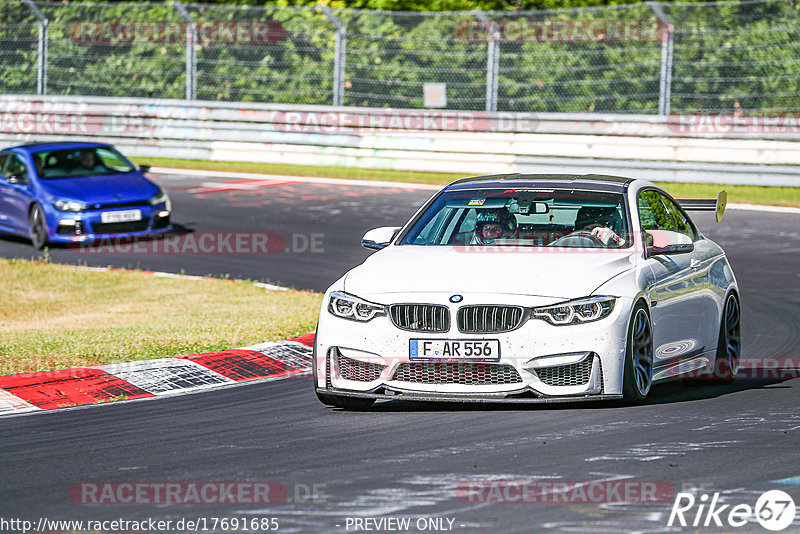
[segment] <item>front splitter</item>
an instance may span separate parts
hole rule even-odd
[[[558,396],[533,396],[532,390],[528,388],[510,392],[477,394],[457,394],[425,393],[381,386],[380,391],[366,392],[359,392],[348,390],[319,388],[315,389],[319,393],[350,397],[383,400],[425,402],[451,402],[474,403],[516,403],[520,404],[541,403],[565,403],[622,400],[623,396],[618,394],[613,395],[604,394]]]

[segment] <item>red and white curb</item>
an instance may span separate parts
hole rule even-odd
[[[295,338],[224,351],[100,366],[17,374],[0,377],[0,416],[18,414],[115,401],[181,394],[257,380],[277,380],[310,372],[314,334],[306,334]]]

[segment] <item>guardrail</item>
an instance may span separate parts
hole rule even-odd
[[[31,96],[0,96],[0,144],[9,145],[29,142],[92,139],[113,143],[131,156],[338,166],[459,173],[549,172],[618,174],[657,180],[783,186],[800,186],[800,147],[800,123],[791,117],[775,118],[710,115],[655,116],[651,115],[551,114],[441,110],[399,110],[387,109],[97,97]]]

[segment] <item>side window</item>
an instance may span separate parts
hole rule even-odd
[[[414,241],[414,244],[430,244],[435,242],[443,229],[442,227],[446,222],[448,218],[452,214],[452,210],[448,209],[443,209],[432,218]]]
[[[105,148],[96,148],[96,154],[100,160],[107,168],[120,172],[129,172],[132,170],[130,165],[126,162],[117,154]]]
[[[696,232],[692,224],[686,216],[670,198],[661,195],[662,200],[675,223],[678,231],[690,237],[694,240],[696,239]]]
[[[476,223],[477,217],[477,211],[474,209],[470,209],[466,214],[460,224],[457,233],[462,233],[471,232],[475,230]]]
[[[28,173],[27,168],[21,157],[16,154],[10,154],[3,163],[2,168],[2,173],[6,178],[13,176],[26,180],[28,180]]]
[[[0,174],[4,177],[6,176],[4,170],[5,164],[7,160],[9,155],[7,154],[0,154]]]
[[[669,230],[678,231],[672,218],[661,200],[661,196],[658,192],[651,190],[645,190],[639,194],[638,205],[640,219],[643,230]]]

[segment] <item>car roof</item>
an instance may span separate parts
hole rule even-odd
[[[514,173],[471,177],[457,180],[447,186],[447,190],[484,189],[498,187],[528,187],[532,186],[548,188],[572,188],[597,191],[612,192],[624,192],[630,184],[637,179],[632,178],[608,175],[594,174],[579,175],[575,174],[526,174]]]
[[[25,152],[31,153],[35,153],[43,151],[59,150],[64,149],[75,149],[95,147],[103,147],[110,146],[104,143],[90,142],[51,142],[47,143],[31,143],[7,148],[4,151],[15,149],[19,149]]]

